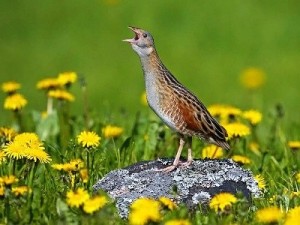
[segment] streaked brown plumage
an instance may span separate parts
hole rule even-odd
[[[135,52],[139,55],[141,62],[144,74],[147,98],[149,105],[158,116],[172,129],[179,134],[180,138],[179,146],[173,165],[164,169],[164,171],[173,171],[178,165],[181,152],[186,140],[188,141],[188,159],[185,165],[189,165],[192,161],[192,149],[191,151],[192,136],[196,136],[206,141],[217,145],[225,149],[229,149],[230,147],[226,141],[227,133],[225,129],[212,117],[201,101],[178,81],[163,64],[159,57],[155,48],[154,41],[150,33],[139,28],[129,27],[135,34],[134,39],[126,39],[125,41],[130,43]]]

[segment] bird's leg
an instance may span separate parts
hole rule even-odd
[[[192,153],[192,137],[189,137],[188,140],[188,160],[187,161],[189,165],[191,164],[193,160]]]
[[[179,162],[179,161],[183,147],[185,143],[185,141],[183,137],[181,136],[180,135],[179,146],[177,152],[177,153],[174,160],[172,165],[165,168],[160,171],[162,171],[168,173],[166,172],[170,172],[172,171],[178,166]]]
[[[187,162],[181,164],[181,166],[185,166],[186,167],[190,165],[191,165],[192,161],[193,161],[192,152],[192,137],[189,137],[188,140],[188,144],[187,142],[188,146],[188,155]]]
[[[173,165],[176,166],[178,165],[182,150],[184,146],[185,142],[184,138],[182,137],[180,137],[178,150],[174,160]]]

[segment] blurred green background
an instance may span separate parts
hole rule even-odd
[[[290,120],[299,122],[300,104],[300,68],[300,1],[259,0],[201,1],[185,1],[157,0],[147,1],[93,0],[89,1],[75,0],[46,0],[40,1],[0,0],[0,82],[15,80],[22,84],[21,93],[25,95],[29,102],[24,111],[33,109],[44,110],[46,105],[44,94],[35,88],[37,81],[50,76],[56,76],[59,72],[76,71],[85,77],[88,86],[89,104],[94,111],[103,112],[123,109],[133,114],[143,107],[140,103],[140,96],[144,89],[144,83],[138,57],[128,45],[120,40],[133,37],[133,33],[127,29],[128,24],[140,27],[151,32],[155,39],[157,49],[163,61],[178,79],[197,95],[207,105],[215,103],[231,104],[244,108],[255,107],[265,112],[277,103],[282,103]],[[263,69],[268,77],[264,87],[256,93],[256,99],[250,101],[249,94],[240,84],[239,77],[242,70],[251,66]],[[71,89],[78,99],[72,104],[75,112],[82,112],[81,90],[78,84]],[[10,116],[10,112],[5,112],[1,106],[1,119],[2,123]],[[0,101],[3,106],[4,96],[2,92]]]

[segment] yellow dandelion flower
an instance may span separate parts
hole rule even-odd
[[[77,136],[77,140],[79,144],[81,144],[82,147],[93,148],[98,147],[100,143],[100,137],[94,132],[87,131],[83,131]]]
[[[36,87],[38,88],[36,89],[49,90],[56,89],[60,87],[61,85],[57,78],[47,78],[42,80],[41,80],[37,83]]]
[[[161,217],[160,210],[160,204],[159,202],[152,199],[146,198],[139,198],[133,202],[131,206],[131,210],[129,214],[129,224],[134,225],[143,225],[151,221],[156,222],[160,221]]]
[[[295,176],[298,183],[300,183],[300,172],[298,172]]]
[[[12,175],[8,175],[6,176],[0,177],[0,184],[8,186],[12,185],[13,183],[17,183],[19,180],[16,176]]]
[[[62,90],[58,89],[56,90],[50,90],[48,93],[48,97],[51,97],[56,99],[70,101],[70,102],[75,100],[75,97],[69,92],[65,90]]]
[[[259,111],[255,110],[247,110],[242,113],[242,117],[249,121],[252,125],[256,125],[261,122],[262,118],[262,114]]]
[[[264,189],[266,188],[266,183],[264,177],[260,174],[259,174],[255,176],[254,177],[255,180],[258,184],[259,189],[263,190]]]
[[[64,163],[66,164],[52,164],[51,167],[56,170],[69,172],[74,170],[70,169],[71,167],[69,163]]]
[[[225,105],[215,104],[213,105],[211,105],[207,107],[207,108],[209,112],[212,116],[217,117],[221,115],[223,108]]]
[[[25,132],[26,133],[22,133],[15,136],[14,141],[5,146],[4,151],[7,156],[11,158],[20,159],[25,157],[26,158],[30,160],[32,160],[36,162],[39,161],[42,163],[47,163],[51,161],[50,157],[44,150],[43,144],[35,133],[31,133]]]
[[[148,105],[147,99],[146,92],[143,92],[141,96],[141,104],[145,106],[149,106]]]
[[[19,89],[21,88],[21,87],[20,83],[18,83],[14,81],[9,81],[11,82],[6,82],[2,84],[2,91],[6,93],[11,94],[15,92]]]
[[[16,136],[14,141],[17,142],[21,143],[25,145],[40,145],[40,143],[38,135],[34,133],[30,132],[26,132],[19,134]]]
[[[15,159],[17,159],[17,160],[25,157],[25,153],[23,148],[19,143],[15,142],[11,142],[11,143],[5,146],[3,150],[3,151],[7,157]]]
[[[64,169],[64,164],[52,164],[51,167],[56,170],[60,170],[59,171]]]
[[[105,138],[114,138],[120,136],[123,132],[123,128],[115,126],[109,125],[105,127],[104,127],[102,131],[104,135]]]
[[[11,142],[13,139],[17,134],[15,130],[11,128],[1,127],[0,128],[0,137],[4,139],[5,142]]]
[[[280,209],[275,206],[271,206],[266,208],[260,209],[256,212],[256,219],[258,222],[265,223],[273,223],[278,222],[282,219],[283,215],[283,214]]]
[[[38,162],[44,163],[48,163],[52,161],[51,157],[43,150],[43,148],[38,147],[40,148],[35,148],[29,149],[26,151],[25,156],[26,158],[34,161],[35,162],[40,161]]]
[[[209,207],[217,212],[218,211],[225,211],[226,209],[231,207],[231,205],[237,202],[237,198],[232,194],[231,193],[227,193],[223,192],[225,193],[220,193],[216,195],[210,200]]]
[[[5,187],[1,185],[0,186],[0,196],[4,196],[5,192]]]
[[[108,203],[108,201],[106,197],[104,196],[96,196],[94,197],[89,199],[84,202],[83,209],[85,213],[91,214],[100,209],[103,208],[104,205]]]
[[[160,197],[159,200],[162,204],[170,210],[172,210],[176,208],[177,206],[172,200],[168,198],[163,196],[164,197]]]
[[[58,78],[58,81],[62,86],[69,85],[75,82],[76,82],[77,78],[77,74],[74,72],[64,72],[59,74],[57,80]]]
[[[243,112],[238,108],[228,105],[216,104],[208,107],[208,111],[210,112],[212,116],[217,117],[220,119],[220,123],[223,125],[227,124],[231,122]]]
[[[288,147],[292,149],[292,150],[296,150],[300,149],[300,141],[289,141],[288,143]]]
[[[167,221],[164,225],[192,225],[188,220],[184,219],[175,219]]]
[[[284,225],[299,225],[300,211],[300,206],[296,206],[298,207],[293,208],[288,211],[286,219]]]
[[[74,159],[70,161],[70,164],[73,169],[73,171],[77,171],[83,168],[84,166],[84,162],[80,159]]]
[[[84,169],[80,169],[79,174],[81,179],[83,183],[87,183],[88,181],[89,176],[88,175],[88,171],[85,167]]]
[[[53,164],[50,166],[54,169],[67,172],[73,172],[80,171],[84,166],[84,164],[82,160],[80,159],[74,159],[67,163],[61,164]]]
[[[230,105],[215,104],[208,107],[208,111],[210,112],[212,116],[219,117],[221,116],[226,117],[234,116],[238,116],[243,112],[240,109]]]
[[[240,155],[234,155],[230,158],[232,158],[232,160],[238,163],[245,164],[250,164],[251,162],[251,160],[247,157]]]
[[[4,108],[10,110],[19,110],[23,108],[27,103],[27,101],[24,97],[24,96],[18,93],[15,94],[11,95],[10,95],[6,97],[4,104]]]
[[[24,147],[31,146],[40,146],[41,144],[41,143],[37,134],[29,132],[26,132],[19,134],[15,137],[14,142],[16,142],[20,144],[24,145]]]
[[[31,189],[27,186],[19,186],[17,187],[13,187],[12,189],[12,193],[16,196],[22,196],[26,194],[27,193],[31,192]]]
[[[222,148],[215,145],[211,145],[204,147],[202,150],[202,158],[206,158],[213,159],[221,158],[222,157],[224,153],[223,154],[223,150]]]
[[[73,191],[72,190],[67,192],[67,200],[66,198],[67,204],[71,207],[75,207],[79,208],[79,206],[83,204],[83,203],[89,199],[89,195],[87,190],[85,190],[82,188],[78,188],[77,190]]]
[[[240,80],[243,86],[248,89],[252,90],[257,89],[262,86],[265,82],[266,78],[266,76],[263,70],[256,68],[252,68],[254,67],[246,69],[241,73]]]
[[[246,136],[250,134],[250,128],[242,123],[236,122],[234,123],[225,124],[224,127],[227,131],[228,135],[228,139],[236,138],[238,137],[242,137]]]

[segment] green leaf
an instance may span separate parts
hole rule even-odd
[[[58,135],[59,131],[59,126],[57,112],[55,111],[46,117],[44,118],[42,118],[40,112],[35,111],[31,114],[33,115],[33,119],[36,124],[36,132],[41,139],[42,140],[46,140],[51,137]]]
[[[61,224],[76,225],[78,225],[78,219],[76,215],[72,212],[70,210],[67,204],[59,198],[58,198],[56,202],[56,209],[58,216],[59,214]]]

